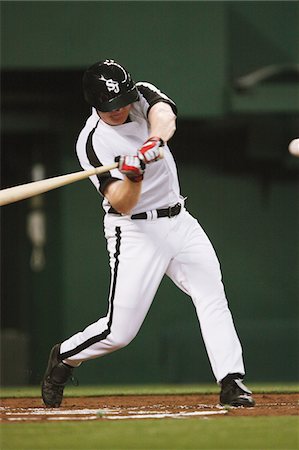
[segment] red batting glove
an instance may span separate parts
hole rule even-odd
[[[139,182],[143,180],[143,174],[145,170],[145,163],[138,158],[138,156],[131,156],[125,155],[127,156],[119,156],[115,158],[115,161],[119,163],[118,168],[119,171],[128,177],[131,181],[135,182]]]
[[[138,151],[137,154],[139,158],[147,164],[156,161],[162,157],[160,151],[160,147],[164,145],[164,143],[162,139],[158,137],[152,137],[148,139]]]

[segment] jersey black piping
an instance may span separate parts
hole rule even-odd
[[[98,158],[96,154],[92,143],[92,139],[95,131],[99,122],[100,121],[98,121],[95,127],[91,131],[88,136],[86,143],[86,152],[88,159],[90,163],[93,167],[98,167],[103,166],[103,165]],[[100,184],[99,187],[99,191],[104,195],[105,190],[107,187],[111,182],[119,180],[118,178],[112,177],[111,173],[110,171],[97,176]]]
[[[149,86],[142,84],[142,82],[137,83],[138,92],[146,99],[146,100],[149,105],[148,111],[147,112],[147,116],[152,106],[153,106],[157,103],[162,102],[166,103],[170,105],[175,115],[177,115],[177,107],[175,103],[169,98],[167,96],[163,97],[155,90],[150,88]]]
[[[106,339],[111,332],[111,328],[112,324],[114,307],[114,301],[116,286],[119,263],[119,259],[121,242],[121,230],[120,226],[115,228],[116,244],[114,256],[115,258],[114,274],[113,272],[112,286],[110,300],[109,299],[110,312],[109,319],[107,325],[107,329],[100,334],[92,337],[75,348],[74,349],[61,354],[60,353],[59,359],[62,360],[67,359],[79,353],[85,349],[102,340]]]

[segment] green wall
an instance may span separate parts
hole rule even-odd
[[[136,80],[150,80],[169,92],[182,106],[182,113],[195,116],[200,110],[206,114],[217,114],[221,108],[221,95],[225,74],[225,60],[226,54],[224,4],[217,2],[213,4],[196,2],[134,2],[101,2],[65,2],[9,2],[2,4],[2,21],[3,25],[2,38],[5,43],[2,53],[2,66],[6,68],[63,68],[86,67],[101,59],[111,58],[123,62],[134,75]],[[214,92],[212,97],[201,96],[202,91]],[[217,32],[211,33],[211,25]]]
[[[180,114],[191,117],[219,115],[244,108],[238,104],[239,95],[231,101],[231,87],[235,78],[264,66],[274,64],[298,63],[299,51],[299,9],[298,2],[280,1],[276,2],[260,1],[230,2],[204,1],[46,1],[7,1],[1,3],[1,64],[3,69],[57,69],[84,68],[101,59],[112,58],[119,60],[130,69],[136,80],[149,80],[167,91],[178,102]],[[295,108],[293,98],[299,99],[298,88],[285,93],[292,98],[280,102]],[[272,89],[262,96],[262,104],[267,106],[275,94]],[[256,109],[258,98],[250,97],[245,106],[251,110]]]

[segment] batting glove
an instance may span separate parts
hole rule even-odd
[[[163,140],[161,138],[157,137],[152,137],[148,139],[138,151],[137,154],[139,158],[147,164],[158,160],[162,158],[162,153],[160,149],[164,144]]]
[[[115,158],[115,162],[118,162],[118,170],[129,178],[131,181],[135,182],[139,182],[143,180],[143,176],[145,169],[145,164],[144,162],[140,160],[138,156],[131,156],[125,155],[127,156],[119,156]]]

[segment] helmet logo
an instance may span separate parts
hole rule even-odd
[[[116,93],[116,94],[120,92],[120,90],[119,83],[116,81],[110,78],[111,79],[106,79],[103,75],[102,77],[101,75],[100,80],[105,82],[107,90],[110,92],[112,91]]]
[[[113,92],[117,93],[121,92],[120,91],[119,83],[116,81],[112,79],[107,79],[109,80],[105,80],[106,84],[106,86],[109,92],[113,91]]]

